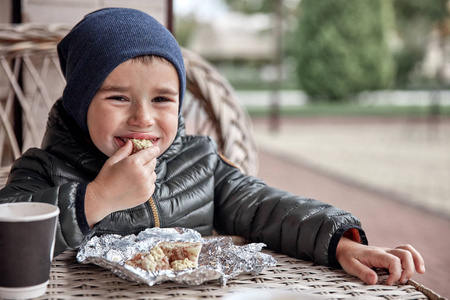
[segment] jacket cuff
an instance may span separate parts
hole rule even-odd
[[[86,218],[85,211],[85,196],[87,187],[87,183],[82,183],[84,184],[79,184],[77,187],[76,199],[75,204],[76,212],[76,216],[79,228],[84,235],[90,235],[92,230],[89,225]]]
[[[330,241],[330,244],[328,250],[328,256],[329,266],[336,268],[341,268],[340,264],[336,258],[336,254],[337,246],[342,236],[345,236],[355,241],[363,244],[368,246],[368,241],[363,229],[357,226],[351,225],[347,225],[349,226],[344,226],[338,229],[333,235]]]

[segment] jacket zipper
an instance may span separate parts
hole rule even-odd
[[[154,219],[155,225],[153,226],[157,227],[160,227],[160,220],[156,205],[155,201],[154,201],[153,197],[150,197],[150,199],[148,201],[150,205]]]

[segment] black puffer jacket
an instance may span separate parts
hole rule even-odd
[[[13,164],[7,186],[0,191],[0,202],[33,201],[50,203],[60,207],[55,255],[69,248],[75,248],[95,234],[116,233],[124,235],[135,233],[158,224],[162,227],[186,227],[195,229],[204,235],[210,235],[214,227],[219,233],[242,236],[252,241],[266,243],[268,247],[291,256],[314,261],[320,264],[335,264],[335,249],[341,235],[349,228],[357,228],[364,235],[359,222],[354,216],[329,205],[310,199],[302,198],[268,186],[259,179],[245,175],[219,155],[211,138],[203,136],[185,136],[182,116],[176,139],[169,149],[158,158],[156,187],[152,200],[134,208],[113,213],[92,228],[88,227],[84,212],[84,197],[87,184],[95,178],[107,158],[82,133],[66,113],[59,100],[50,112],[47,128],[41,149],[32,148]]]

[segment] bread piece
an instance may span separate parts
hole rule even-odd
[[[163,242],[152,248],[150,252],[146,253],[138,253],[131,259],[125,262],[126,264],[149,271],[168,270],[181,270],[198,267],[198,260],[202,245],[200,242]]]
[[[198,260],[202,245],[200,242],[195,243],[189,242],[163,242],[158,245],[162,250],[168,258],[172,268],[175,270],[181,270],[189,268],[194,268],[198,266]]]
[[[129,139],[132,141],[133,147],[132,154],[136,153],[139,151],[153,146],[152,142],[150,140],[142,139]]]
[[[139,253],[135,255],[131,260],[126,261],[126,264],[146,270],[151,271],[166,270],[170,268],[170,264],[168,259],[160,247],[156,246],[148,253]]]

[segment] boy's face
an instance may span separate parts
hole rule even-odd
[[[156,58],[150,62],[146,61],[128,60],[121,64],[109,74],[95,95],[88,109],[87,121],[90,137],[97,148],[108,156],[112,156],[116,151],[124,145],[124,138],[149,139],[156,146],[160,148],[161,154],[168,149],[174,140],[177,133],[179,101],[179,81],[177,72],[173,65],[167,61]]]

